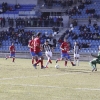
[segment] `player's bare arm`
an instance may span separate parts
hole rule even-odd
[[[29,48],[33,48],[33,46],[29,45],[28,46]]]
[[[42,45],[39,46],[42,52],[44,49]]]
[[[61,50],[65,50],[61,47],[60,48]]]

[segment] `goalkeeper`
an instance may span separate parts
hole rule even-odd
[[[96,64],[100,64],[100,45],[99,48],[98,55],[97,56],[92,54],[90,55],[96,58],[91,61],[90,62],[91,67],[93,68],[92,71],[93,73],[93,71],[97,71],[97,69]]]

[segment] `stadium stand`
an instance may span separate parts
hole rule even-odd
[[[56,6],[57,7],[61,7],[65,8],[67,6],[72,6],[73,4],[73,0],[44,0],[44,6],[48,7],[52,7]]]
[[[98,0],[83,0],[85,2],[81,2],[83,1],[81,0],[79,0],[79,4],[76,6],[75,6],[72,8],[68,10],[66,10],[66,14],[69,14],[72,18],[76,19],[77,17],[78,19],[85,18],[89,18],[89,17],[93,18],[97,18],[98,19],[100,15],[99,6],[100,1]]]
[[[87,0],[87,2],[82,2],[82,0],[78,0],[78,2],[77,4],[71,3],[65,3],[69,5],[64,5],[63,4],[60,0],[52,0],[51,5],[48,5],[48,0],[44,0],[45,6],[51,7],[50,9],[52,10],[55,6],[62,9],[62,12],[60,12],[60,16],[55,16],[55,14],[51,14],[54,12],[41,12],[41,16],[34,15],[30,16],[30,11],[31,11],[38,5],[30,4],[32,5],[20,4],[22,5],[6,4],[10,7],[15,7],[15,9],[13,9],[10,11],[7,10],[7,11],[0,14],[0,26],[3,27],[7,27],[7,29],[5,30],[1,30],[0,33],[0,51],[8,52],[8,46],[12,43],[10,42],[15,42],[15,44],[17,51],[23,52],[28,52],[29,50],[27,46],[28,42],[30,38],[34,33],[34,36],[37,32],[41,32],[42,34],[41,42],[44,43],[44,41],[48,39],[54,46],[55,48],[55,52],[60,52],[60,50],[59,48],[62,41],[64,37],[67,37],[67,40],[70,44],[71,49],[73,49],[74,42],[77,41],[80,45],[81,49],[80,52],[82,53],[97,52],[98,50],[97,48],[100,44],[100,26],[96,23],[91,24],[92,17],[93,18],[99,18],[99,0]],[[70,19],[75,19],[74,21],[70,23],[68,28],[63,33],[59,32],[62,31],[58,29],[61,27],[64,27],[63,23],[64,23],[63,19],[62,14],[65,10],[67,15],[65,16],[69,16]],[[79,25],[79,19],[81,19],[84,18],[86,19],[88,23]],[[0,9],[2,9],[2,5],[0,5]],[[73,2],[73,0],[68,0],[71,2]],[[69,8],[66,10],[66,6]],[[25,16],[25,11],[27,11],[26,14]],[[19,16],[20,14],[18,13],[21,13],[21,16]],[[54,13],[57,13],[56,10]],[[41,28],[41,27],[45,27],[46,28]],[[69,1],[67,0],[65,1],[67,2]],[[40,6],[39,11],[41,8]],[[29,27],[29,29],[26,28]],[[34,28],[34,29],[31,28],[35,27]],[[22,37],[21,38],[21,39],[18,38]],[[24,15],[23,13],[24,10]],[[87,10],[88,8],[88,12]],[[8,28],[9,26],[9,30]],[[56,26],[56,30],[55,28]]]

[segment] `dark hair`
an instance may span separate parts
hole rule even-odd
[[[41,34],[40,31],[39,33],[37,33],[38,38]]]
[[[50,42],[46,40],[45,42]]]

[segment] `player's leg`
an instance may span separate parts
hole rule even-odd
[[[11,57],[13,58],[12,62],[15,62],[15,53],[13,53]]]
[[[35,56],[35,60],[37,63],[38,59],[38,56]]]
[[[34,58],[36,63],[38,60],[38,56],[36,55]],[[39,66],[39,64],[36,65]]]
[[[77,64],[79,67],[79,57],[77,57]]]
[[[6,61],[7,59],[12,57],[12,53],[11,52],[9,56],[6,56]]]
[[[99,57],[96,61],[97,64],[100,64],[100,59]],[[97,71],[97,68],[95,68],[95,71]]]
[[[48,68],[49,61],[49,57],[48,52],[45,52],[46,58],[47,56],[47,61],[45,67]]]
[[[49,52],[49,63],[52,63],[51,59],[52,57],[52,52]]]
[[[77,64],[79,67],[79,54],[76,55]]]
[[[51,59],[52,57],[52,52],[47,52],[46,55],[48,59],[49,63],[52,63]]]
[[[66,56],[66,54],[65,53],[61,53],[61,58],[58,58],[56,61],[57,64],[59,62],[57,61],[62,61]]]
[[[76,64],[76,59],[77,61],[76,57],[76,54],[74,52],[74,64]]]
[[[77,61],[77,57],[74,57],[74,63],[75,65]]]
[[[51,62],[52,52],[46,52],[45,54],[48,60],[47,59],[46,66],[44,67],[48,68],[48,64],[53,62]]]
[[[96,70],[97,70],[96,65],[96,60],[95,59],[91,61],[90,60],[90,64],[92,68],[92,72]]]
[[[33,63],[33,65],[36,70],[36,68],[37,64],[41,63],[41,69],[43,69],[44,68],[43,63],[43,59],[44,59],[42,55],[42,52],[40,52],[35,55],[37,55],[41,58],[39,59],[38,60],[34,65]]]
[[[14,56],[12,62],[15,62],[15,58]]]
[[[66,53],[61,53],[61,58],[57,59],[56,62],[56,64],[59,60],[60,61],[64,60],[65,57],[65,68],[67,65],[67,61],[68,59],[66,57]]]
[[[32,57],[32,64],[34,64],[34,55],[35,57],[34,52],[30,52],[30,53]]]
[[[34,64],[34,57],[32,55],[32,64]]]
[[[46,68],[43,66],[43,62],[44,58],[41,51],[40,53],[39,51],[38,55],[40,59],[41,67],[41,69]]]
[[[67,67],[67,65],[68,59],[66,57],[65,62],[65,67]]]
[[[96,61],[95,63],[91,65],[93,66],[92,72],[95,71],[97,71],[96,65]]]
[[[45,68],[43,65],[44,56],[43,58],[43,56],[39,57],[41,58],[41,69]]]
[[[70,55],[66,53],[66,58],[71,62],[72,66],[76,66],[75,65],[71,59],[71,57],[69,56]]]

